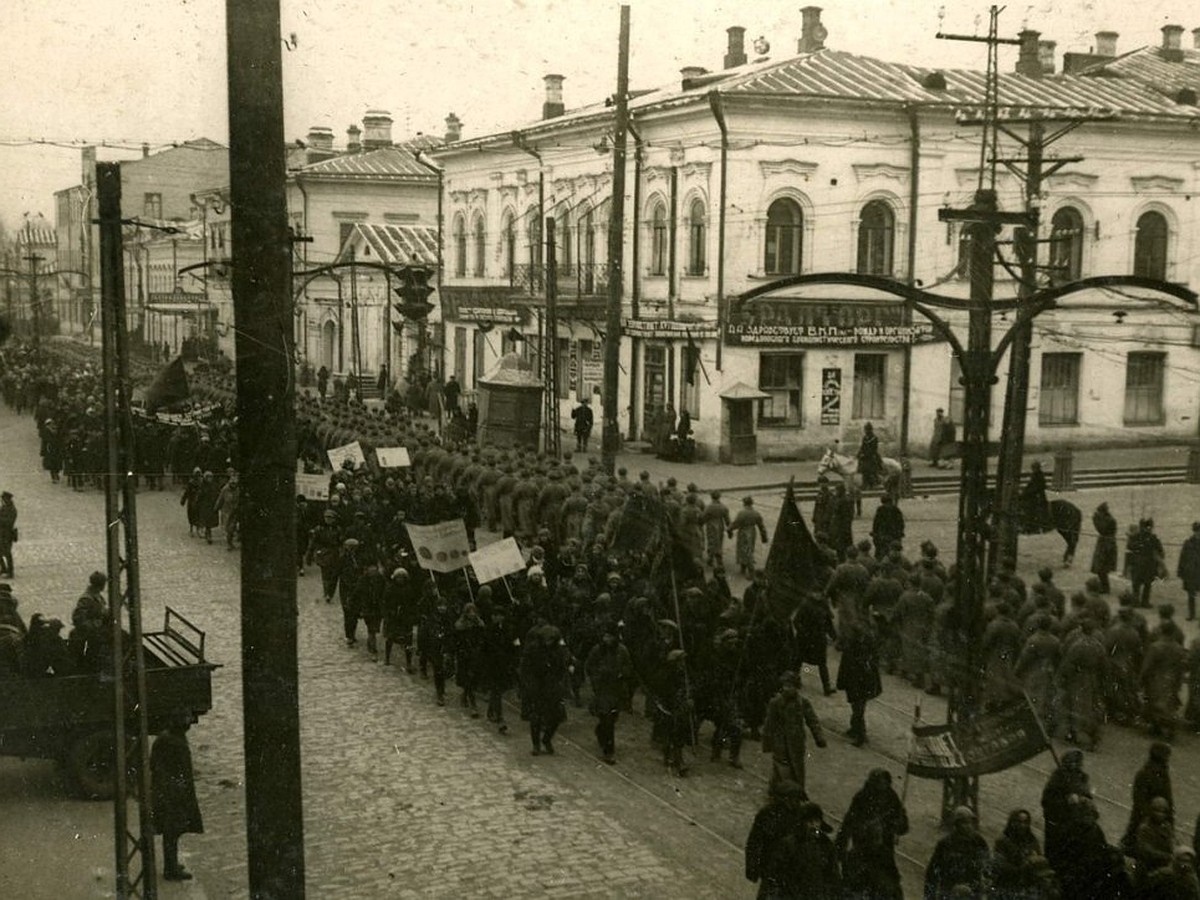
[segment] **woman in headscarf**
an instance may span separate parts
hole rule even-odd
[[[904,894],[895,857],[896,839],[908,831],[909,825],[905,810],[893,787],[891,774],[886,769],[878,768],[871,771],[864,785],[853,798],[835,842],[844,875],[843,885],[847,897],[862,900],[902,900]]]
[[[992,890],[995,896],[1009,900],[1041,900],[1048,897],[1053,883],[1054,875],[1042,853],[1040,845],[1031,828],[1031,816],[1028,810],[1018,809],[1010,813],[1003,833],[995,842],[991,873]]]

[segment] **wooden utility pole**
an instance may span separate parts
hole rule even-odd
[[[128,373],[128,347],[122,262],[121,179],[119,162],[97,163],[102,301],[102,363],[106,449],[105,524],[109,607],[112,623],[112,668],[114,715],[114,840],[117,900],[136,897],[153,900],[157,895],[154,836],[151,820],[148,711],[142,632],[135,486],[131,476],[135,454],[130,404],[131,385]],[[129,773],[136,772],[139,833],[129,832]]]
[[[613,186],[608,235],[608,292],[606,312],[602,444],[602,467],[607,474],[614,475],[617,451],[620,445],[619,416],[619,383],[623,281],[624,198],[628,119],[628,78],[630,31],[630,7],[622,4],[620,11],[617,90],[615,100],[615,125],[613,155]]]
[[[230,141],[230,174],[233,246],[232,289],[236,324],[236,362],[239,459],[235,461],[242,474],[240,504],[242,548],[241,608],[246,815],[249,893],[252,900],[303,900],[305,880],[298,701],[295,509],[294,341],[289,240],[286,211],[283,107],[279,0],[226,0]]]

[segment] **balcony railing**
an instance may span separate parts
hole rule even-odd
[[[584,265],[560,265],[556,267],[556,283],[559,298],[574,298],[606,295],[608,290],[608,264],[586,264]],[[532,296],[544,296],[546,276],[544,266],[533,264],[519,264],[514,266],[509,281],[511,289],[526,291]]]

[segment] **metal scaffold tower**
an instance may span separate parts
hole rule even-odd
[[[104,410],[107,457],[105,500],[108,592],[112,623],[112,678],[115,713],[113,741],[115,874],[117,898],[157,898],[155,852],[150,807],[149,731],[145,661],[143,656],[133,434],[126,317],[122,264],[121,179],[119,163],[97,163],[102,291],[102,342]],[[130,826],[130,788],[135,784],[136,832]]]

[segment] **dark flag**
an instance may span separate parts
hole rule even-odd
[[[668,513],[665,502],[641,489],[630,492],[619,515],[610,548],[614,554],[621,556],[634,552],[644,554],[650,561],[653,570],[668,583],[672,572],[678,584],[685,585],[703,578],[703,570],[699,562],[689,552],[683,539]]]
[[[989,712],[974,720],[942,725],[914,725],[912,742],[906,767],[907,773],[923,778],[940,779],[959,776],[976,776],[998,772],[1027,760],[1052,747],[1042,724],[1026,698]]]
[[[823,591],[828,574],[828,567],[796,504],[793,480],[788,486],[764,569],[768,579],[767,597],[768,609],[773,616],[780,620],[789,618],[799,605],[806,593]]]
[[[190,397],[190,393],[187,376],[182,357],[180,355],[167,365],[155,378],[145,392],[145,410],[151,414],[160,408],[167,407]]]

